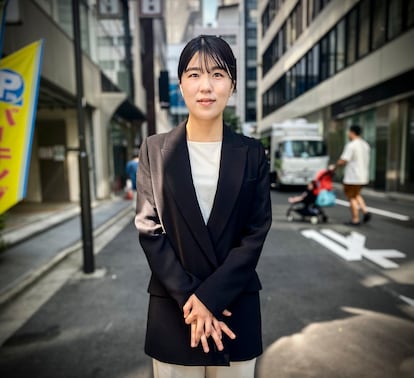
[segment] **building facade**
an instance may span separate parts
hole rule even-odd
[[[79,200],[78,146],[79,142],[76,105],[76,84],[71,2],[60,0],[30,0],[9,3],[8,7],[15,7],[12,12],[16,19],[5,25],[3,52],[5,56],[39,39],[44,39],[44,52],[30,166],[27,195],[26,200],[34,202],[75,202]],[[92,199],[100,199],[107,198],[119,184],[129,153],[128,148],[133,142],[135,133],[141,126],[145,118],[145,111],[142,105],[142,85],[137,84],[136,102],[113,81],[104,72],[100,66],[98,51],[99,38],[110,37],[110,32],[105,36],[101,31],[102,25],[98,16],[97,1],[80,1],[80,12],[81,34],[83,55],[82,60],[86,141],[89,160],[91,195]],[[140,75],[135,77],[139,84],[141,79]],[[139,33],[135,39],[139,41]],[[118,155],[121,148],[123,153]]]
[[[332,162],[338,158],[346,141],[347,128],[352,124],[357,123],[363,127],[364,136],[371,146],[371,158],[370,179],[372,187],[387,192],[414,193],[414,52],[411,46],[414,39],[414,1],[410,0],[261,0],[258,5],[260,21],[258,31],[258,132],[261,137],[267,135],[273,123],[299,117],[318,123],[328,143],[329,152]]]

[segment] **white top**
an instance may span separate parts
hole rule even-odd
[[[222,142],[201,142],[187,141],[193,182],[198,202],[205,224],[207,224],[212,209],[217,187],[219,173],[221,154],[221,150]]]
[[[370,147],[366,141],[361,138],[357,138],[350,142],[347,143],[341,156],[340,159],[347,162],[345,166],[343,182],[344,184],[359,185],[366,185],[369,181],[369,169],[370,151]]]

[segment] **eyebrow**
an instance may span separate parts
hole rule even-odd
[[[201,72],[204,70],[200,67],[189,67],[185,69],[185,72],[194,71]],[[219,70],[226,71],[224,68],[218,66],[214,66],[210,68],[209,71]]]

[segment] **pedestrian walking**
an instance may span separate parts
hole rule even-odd
[[[127,162],[126,167],[127,180],[126,181],[125,191],[126,199],[130,199],[130,200],[134,199],[136,192],[136,177],[139,164],[139,158],[138,153],[135,153],[132,157],[132,159]]]
[[[256,358],[262,353],[261,318],[259,296],[261,284],[255,269],[267,234],[271,224],[271,209],[267,162],[262,144],[258,141],[235,133],[223,123],[223,112],[231,95],[236,88],[236,60],[229,45],[220,37],[203,35],[192,39],[184,48],[179,59],[178,74],[181,91],[189,112],[188,119],[170,132],[149,137],[142,143],[138,176],[137,214],[134,222],[138,230],[140,243],[145,253],[152,273],[148,289],[150,296],[145,347],[146,353],[153,358],[154,377],[158,378],[173,377],[238,377],[253,378]]]
[[[139,157],[138,153],[137,153],[132,156],[132,159],[128,161],[126,165],[126,169],[127,177],[131,180],[132,190],[136,191],[136,177],[138,169],[139,163]]]
[[[341,156],[336,165],[339,166],[345,166],[344,171],[343,184],[344,192],[350,203],[351,215],[351,220],[345,224],[358,227],[361,223],[359,212],[361,209],[363,216],[362,221],[365,223],[371,219],[371,214],[368,212],[366,204],[361,194],[362,187],[369,183],[370,145],[361,137],[362,131],[361,126],[353,125],[349,128],[348,135],[349,141],[344,148]]]

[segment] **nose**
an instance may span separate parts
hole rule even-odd
[[[203,73],[205,74],[201,75],[200,86],[200,91],[203,92],[211,92],[212,89],[211,84],[210,78],[208,74],[209,73]]]

